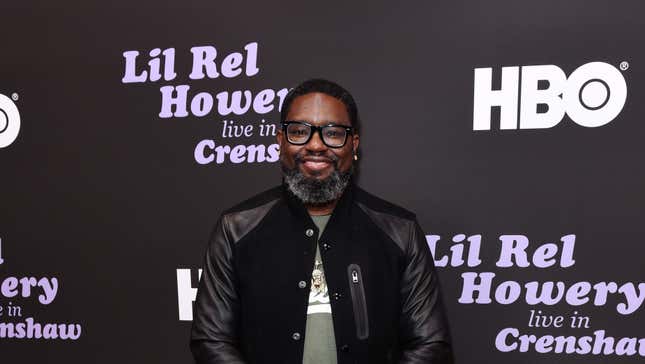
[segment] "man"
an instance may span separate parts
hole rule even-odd
[[[190,347],[197,363],[313,363],[452,363],[452,355],[433,261],[423,234],[413,214],[367,193],[353,184],[352,177],[359,143],[357,107],[351,95],[336,83],[314,78],[289,91],[281,111],[282,128],[277,134],[284,177],[283,185],[260,194],[225,212],[218,222],[209,243],[197,296]]]

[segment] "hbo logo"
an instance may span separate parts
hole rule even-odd
[[[18,135],[20,127],[20,117],[18,109],[12,100],[4,95],[0,94],[0,149],[8,146],[14,142]]]
[[[620,71],[611,65],[603,62],[592,62],[580,66],[567,78],[563,70],[554,65],[502,67],[501,88],[497,90],[492,90],[492,68],[475,68],[474,73],[474,95],[473,130],[491,130],[491,107],[500,106],[500,130],[517,129],[525,129],[542,129],[554,127],[561,121],[566,113],[573,122],[585,127],[599,127],[611,122],[621,111],[625,103],[627,95],[626,81]],[[548,111],[537,113],[538,105],[546,105]]]

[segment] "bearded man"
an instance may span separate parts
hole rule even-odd
[[[191,349],[197,364],[269,363],[320,364],[343,363],[452,363],[452,351],[433,261],[423,233],[413,213],[369,194],[354,184],[352,178],[359,145],[358,111],[354,99],[344,88],[330,81],[315,79],[304,82],[289,92],[284,101],[281,112],[282,129],[277,134],[283,178],[282,185],[262,193],[226,211],[219,219],[209,242],[196,300],[191,338]]]

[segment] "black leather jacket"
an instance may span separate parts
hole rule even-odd
[[[246,201],[224,213],[218,222],[210,239],[196,299],[191,339],[191,349],[198,364],[227,363],[302,363],[307,306],[318,231],[301,202],[283,187],[277,187]],[[448,330],[442,306],[437,277],[424,235],[412,213],[373,196],[351,184],[343,194],[319,240],[331,302],[338,363],[453,363]]]

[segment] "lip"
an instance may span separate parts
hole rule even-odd
[[[330,159],[326,158],[303,158],[302,163],[303,167],[311,171],[319,171],[327,168],[331,166],[332,165],[332,161]]]
[[[308,169],[317,171],[320,170],[327,168],[331,165],[331,163],[327,161],[304,161],[303,166]]]

